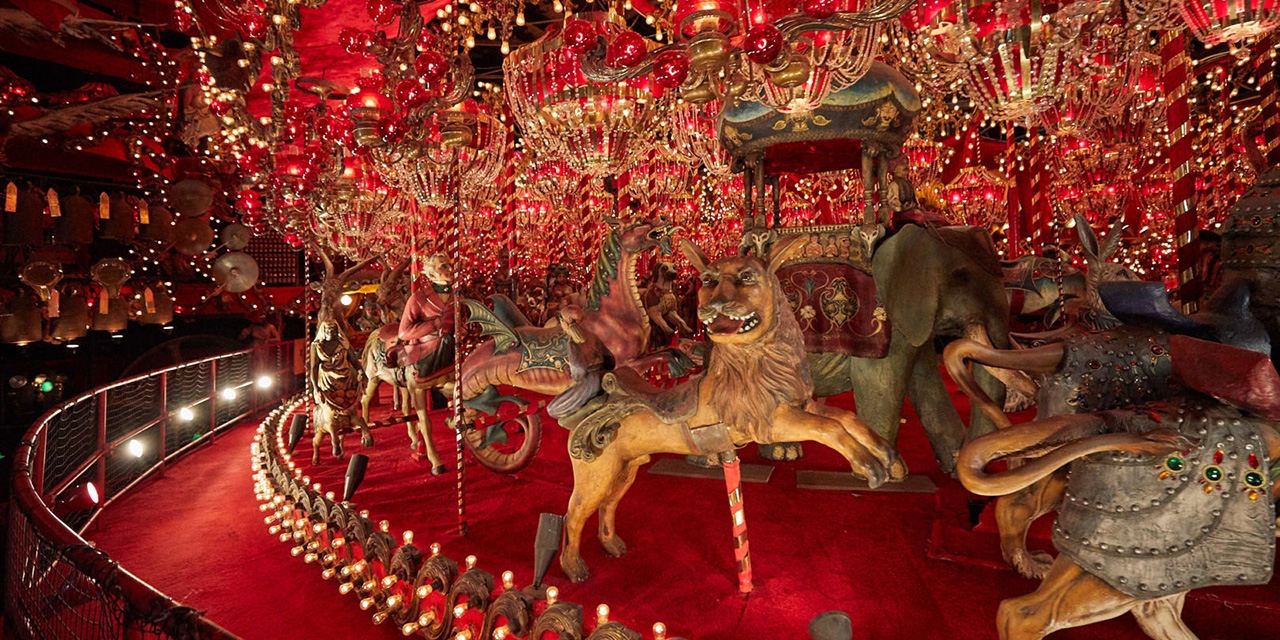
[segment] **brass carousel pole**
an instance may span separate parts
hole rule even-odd
[[[460,291],[460,280],[456,271],[457,266],[461,264],[460,247],[462,210],[460,192],[461,186],[460,181],[453,190],[454,212],[450,233],[450,248],[451,260],[455,266],[451,299],[454,317],[454,382],[451,401],[455,439],[457,474],[456,482],[457,494],[459,535],[466,536],[468,529],[465,510],[465,448],[462,425],[463,407],[461,399],[461,359],[462,335],[464,327],[461,316]],[[457,180],[457,170],[460,163],[460,151],[455,147],[452,162],[453,167],[452,176]]]

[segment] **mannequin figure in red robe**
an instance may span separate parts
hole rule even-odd
[[[452,297],[453,266],[449,257],[443,253],[436,253],[425,260],[422,271],[425,282],[415,291],[406,304],[399,323],[397,336],[399,343],[389,354],[389,360],[399,362],[402,366],[413,364],[415,368],[415,377],[424,382],[454,364],[454,311],[451,303]],[[399,359],[392,360],[393,355]]]

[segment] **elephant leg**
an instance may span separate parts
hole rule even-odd
[[[1040,640],[1054,631],[1082,626],[1117,617],[1134,608],[1137,600],[1118,591],[1099,579],[1085,572],[1064,556],[1059,556],[1035,593],[1002,601],[997,611],[997,629],[1000,640]]]
[[[1175,595],[1153,600],[1143,601],[1133,608],[1132,612],[1142,630],[1153,640],[1197,640],[1196,635],[1182,622],[1181,615],[1187,593],[1183,592]]]
[[[1020,491],[997,498],[995,512],[1002,553],[1006,561],[1020,574],[1029,578],[1043,578],[1054,559],[1043,552],[1032,553],[1026,547],[1026,537],[1030,527],[1038,518],[1057,509],[1066,490],[1066,472],[1061,470]]]
[[[875,432],[890,443],[895,443],[900,425],[902,409],[910,375],[917,359],[920,349],[912,346],[902,335],[894,334],[889,351],[885,358],[873,359],[849,357],[847,363],[849,375],[853,386],[857,414]]]
[[[965,440],[965,428],[946,388],[938,366],[936,354],[922,354],[912,370],[907,389],[907,396],[920,419],[941,470],[949,474],[954,472],[959,451]]]
[[[599,521],[599,539],[606,552],[611,556],[619,557],[625,554],[627,549],[624,541],[618,536],[615,521],[617,507],[620,501],[635,481],[639,467],[650,461],[650,457],[646,455],[634,459],[626,463],[620,474],[614,489],[604,500],[598,509]]]
[[[588,570],[580,555],[581,535],[587,518],[600,507],[607,497],[618,491],[625,462],[621,458],[618,447],[606,448],[601,455],[589,463],[576,458],[572,461],[574,484],[565,519],[565,536],[560,558],[560,564],[566,575],[574,582],[580,582],[588,578]]]

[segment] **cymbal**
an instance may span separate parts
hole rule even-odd
[[[40,289],[51,287],[61,280],[63,273],[61,265],[46,261],[35,261],[27,264],[22,268],[19,278],[24,283],[34,288]]]
[[[221,232],[221,241],[229,249],[233,251],[238,251],[242,250],[246,247],[252,236],[251,231],[243,225],[238,223],[232,223],[223,228]]]
[[[207,221],[199,218],[188,218],[182,220],[175,225],[174,230],[175,243],[174,248],[181,254],[190,256],[199,255],[208,249],[214,240],[214,232]]]
[[[107,289],[110,297],[115,298],[119,297],[121,287],[132,275],[133,271],[131,266],[121,258],[105,258],[94,264],[90,269],[90,273],[93,280]]]
[[[213,203],[213,193],[211,188],[203,182],[193,179],[184,179],[173,186],[170,197],[174,209],[180,216],[200,216],[207,212]]]
[[[251,256],[242,252],[228,252],[216,259],[213,265],[212,273],[215,283],[233,293],[239,293],[249,290],[257,283],[259,272],[257,263]]]

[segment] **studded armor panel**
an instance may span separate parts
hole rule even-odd
[[[1071,337],[1065,341],[1065,356],[1059,370],[1047,379],[1038,396],[1038,417],[1084,413],[1140,404],[1166,398],[1176,389],[1171,382],[1172,363],[1170,358],[1168,337],[1165,333],[1126,326],[1123,331],[1106,331]]]
[[[1275,548],[1275,509],[1269,491],[1267,450],[1260,430],[1266,423],[1206,399],[1136,410],[1105,412],[1105,419],[1119,429],[1142,432],[1174,426],[1193,444],[1186,450],[1162,456],[1136,456],[1118,453],[1096,454],[1072,463],[1066,497],[1053,533],[1054,545],[1085,570],[1122,592],[1141,599],[1162,597],[1194,588],[1216,585],[1264,584],[1271,579]]]
[[[1231,209],[1223,236],[1222,261],[1224,269],[1280,269],[1280,169],[1272,169],[1260,175],[1251,189],[1243,195]]]

